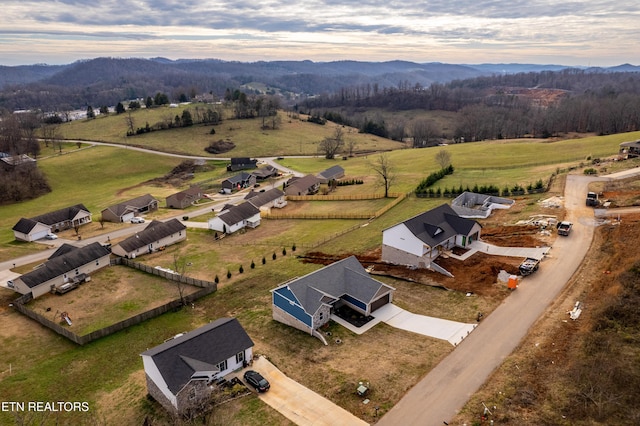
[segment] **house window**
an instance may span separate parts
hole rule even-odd
[[[100,259],[96,260],[96,266],[99,266],[99,260]]]
[[[319,320],[322,321],[323,319],[323,312],[320,312],[319,315]]]
[[[220,372],[221,372],[227,369],[227,360],[225,360],[220,363],[216,365],[216,366]]]
[[[240,363],[244,361],[245,357],[244,351],[236,354],[236,363]]]
[[[80,274],[79,273],[79,269],[76,269],[75,272],[76,275]]]
[[[196,397],[196,388],[194,387],[192,387],[189,392],[189,400],[193,401]]]

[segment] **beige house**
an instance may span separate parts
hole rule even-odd
[[[113,246],[112,253],[119,256],[127,258],[133,258],[160,250],[167,246],[177,243],[186,239],[186,226],[176,219],[172,219],[166,222],[153,221],[142,231]]]
[[[102,220],[109,222],[129,222],[132,218],[158,209],[159,202],[149,194],[147,194],[108,207],[101,212],[102,216]]]
[[[83,247],[77,247],[67,244],[62,245],[43,265],[7,283],[9,287],[22,294],[32,293],[33,299],[50,292],[53,287],[71,283],[78,277],[89,274],[97,270],[110,265],[110,251],[100,243],[96,242]]]

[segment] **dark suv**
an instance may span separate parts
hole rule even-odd
[[[270,387],[269,383],[262,375],[257,372],[252,370],[249,370],[244,373],[244,379],[247,383],[253,387],[259,392],[266,392]]]

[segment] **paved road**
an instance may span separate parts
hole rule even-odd
[[[589,181],[599,179],[570,174],[567,179],[565,191],[565,206],[567,210],[567,219],[574,223],[572,234],[567,238],[558,238],[546,259],[542,261],[539,271],[523,280],[518,288],[493,312],[447,357],[401,399],[377,424],[392,426],[401,425],[439,426],[454,417],[458,411],[483,384],[491,374],[518,345],[531,327],[557,296],[577,269],[586,254],[592,240],[594,228],[593,209],[585,207],[584,199]]]

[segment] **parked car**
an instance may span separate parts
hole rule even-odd
[[[253,387],[259,392],[265,392],[269,390],[270,386],[269,382],[259,373],[253,370],[249,370],[244,373],[244,379],[247,383]]]
[[[145,220],[141,217],[134,217],[129,221],[132,223],[136,224],[141,223],[145,223]]]
[[[46,234],[45,238],[49,240],[56,240],[58,238],[57,235],[56,235],[52,233],[47,233],[49,234]]]

